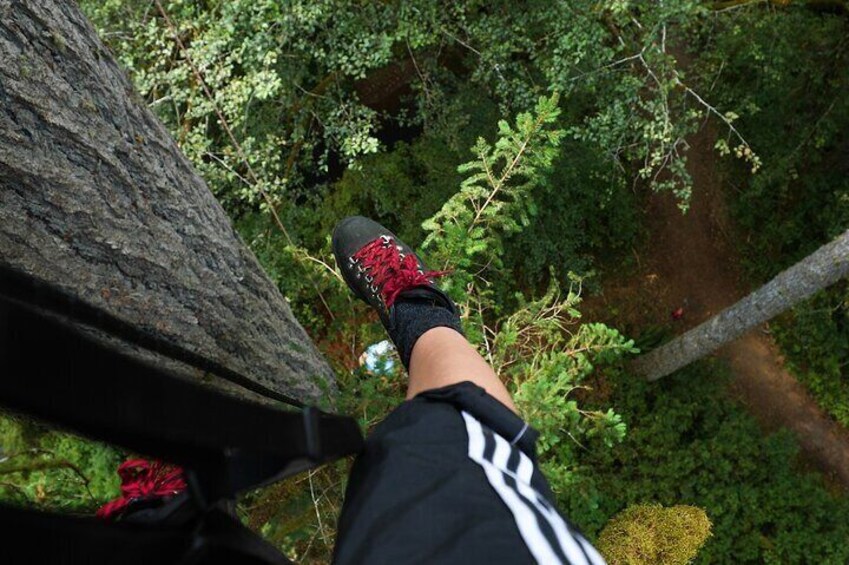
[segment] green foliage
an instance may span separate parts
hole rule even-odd
[[[558,97],[540,98],[534,113],[522,113],[517,117],[515,128],[503,120],[498,123],[498,140],[491,146],[485,139],[479,138],[472,151],[477,158],[460,166],[458,171],[467,174],[458,192],[452,196],[434,216],[421,225],[429,233],[422,246],[436,264],[452,265],[453,271],[446,284],[447,290],[459,296],[468,291],[473,282],[475,270],[490,267],[497,270],[502,267],[503,235],[517,233],[527,226],[536,211],[536,205],[531,196],[532,191],[550,170],[563,132],[551,128],[559,116]]]
[[[638,505],[629,507],[612,519],[601,532],[598,539],[598,548],[610,565],[685,565],[691,562],[710,535],[711,523],[704,510],[696,507],[682,505],[665,508],[659,505]]]
[[[849,145],[849,100],[844,94],[849,86],[849,20],[844,16],[819,12],[799,7],[779,11],[748,9],[732,17],[718,19],[715,26],[703,32],[712,47],[700,58],[703,76],[722,76],[713,95],[721,102],[735,103],[739,116],[736,122],[762,157],[764,168],[757,176],[729,174],[738,190],[732,193],[734,217],[743,232],[737,239],[754,285],[761,284],[849,228],[849,166],[846,156]],[[792,369],[821,405],[842,424],[849,425],[849,311],[845,284],[839,284],[821,293],[770,325]]]
[[[609,448],[623,439],[626,429],[620,416],[611,409],[604,411],[581,410],[575,396],[576,391],[589,389],[584,383],[598,366],[604,367],[615,363],[624,355],[636,352],[631,341],[626,340],[617,330],[598,323],[576,324],[580,314],[576,308],[580,301],[579,293],[572,287],[565,298],[561,297],[558,284],[553,279],[549,291],[540,299],[524,303],[503,321],[487,349],[490,362],[497,373],[510,382],[514,397],[524,416],[540,433],[538,448],[541,459],[551,466],[557,466],[564,470],[572,466],[576,450],[582,446],[579,438],[598,439]],[[563,486],[555,482],[551,487],[557,491]],[[575,277],[576,286],[581,281]]]
[[[763,171],[754,177],[741,176],[737,182],[742,182],[734,209],[736,218],[751,237],[747,242],[747,252],[751,255],[754,274],[760,278],[770,277],[844,231],[849,225],[849,185],[845,152],[848,143],[849,103],[843,93],[849,85],[849,59],[845,39],[849,30],[847,18],[800,9],[778,12],[752,10],[736,17],[721,20],[708,39],[716,46],[702,57],[703,74],[709,77],[722,67],[723,80],[717,82],[716,95],[720,100],[737,100],[740,109],[736,125],[744,130],[763,158]]]
[[[475,150],[478,160],[459,167],[468,176],[457,191],[423,227],[429,233],[425,241],[430,258],[447,262],[452,269],[449,279],[464,317],[467,334],[508,385],[528,420],[540,431],[541,460],[551,469],[552,488],[562,492],[573,474],[576,449],[585,443],[607,449],[623,439],[626,428],[614,410],[581,410],[574,393],[589,389],[584,382],[598,366],[605,367],[634,351],[633,344],[616,331],[601,324],[577,325],[580,278],[571,274],[572,285],[563,297],[556,277],[552,277],[547,293],[535,299],[516,293],[514,309],[496,302],[486,280],[505,268],[499,259],[504,249],[504,236],[521,233],[536,205],[532,189],[544,185],[562,133],[550,127],[558,115],[557,96],[541,99],[534,112],[519,115],[514,126],[501,121],[494,144],[479,139]],[[339,372],[342,410],[359,416],[366,429],[381,418],[403,398],[404,381],[399,369],[387,375],[367,376],[360,369]],[[316,506],[315,515],[325,517],[309,526],[274,525],[275,519],[266,517],[262,530],[300,557],[311,548],[323,529],[322,524],[338,514],[338,506],[321,509]],[[282,489],[261,495],[252,507],[263,508],[271,498],[282,494],[279,504],[283,508],[292,508],[292,502]],[[340,468],[322,471],[337,478],[321,480],[332,485],[344,484]],[[302,494],[296,506],[302,510],[291,518],[298,521],[310,507]],[[321,548],[329,553],[331,547],[326,541]],[[477,263],[488,256],[489,264]],[[340,292],[349,295],[341,285]]]
[[[238,229],[333,365],[342,391],[336,408],[357,417],[366,430],[382,418],[405,395],[403,374],[367,376],[357,364],[360,351],[384,336],[374,316],[352,298],[333,267],[328,231],[341,216],[358,213],[379,219],[414,246],[424,242],[431,267],[454,269],[446,281],[461,307],[469,338],[498,370],[531,423],[540,430],[541,463],[563,508],[591,537],[628,505],[688,503],[706,509],[715,531],[697,558],[700,563],[847,562],[847,500],[829,495],[817,479],[794,468],[795,446],[784,434],[764,438],[751,420],[727,400],[713,370],[702,365],[651,387],[618,373],[617,364],[636,347],[611,327],[579,322],[581,277],[601,255],[612,260],[635,240],[641,186],[674,191],[686,208],[690,187],[686,137],[709,115],[719,126],[718,152],[740,157],[729,165],[729,181],[741,187],[733,210],[745,232],[753,275],[764,279],[849,226],[845,159],[849,114],[847,103],[847,19],[803,9],[743,8],[713,14],[705,2],[468,1],[448,4],[434,0],[349,3],[339,0],[163,1],[175,28],[147,0],[82,1],[82,5],[132,76],[135,84],[217,195]],[[3,454],[25,453],[0,463],[2,497],[86,511],[117,493],[117,452],[6,418],[0,421]],[[249,523],[296,560],[328,561],[347,471],[347,461],[250,495],[242,504]],[[822,404],[845,423],[848,327],[845,286],[823,294],[777,324],[775,334]],[[71,462],[89,479],[90,497],[69,466],[2,473],[23,460],[27,466]],[[292,237],[291,242],[270,217],[273,205]],[[694,59],[685,74],[680,60]]]
[[[92,513],[101,505],[117,495],[119,480],[115,470],[123,458],[120,452],[105,445],[65,433],[51,430],[28,420],[0,413],[0,499],[18,504],[33,506],[54,511]]]
[[[600,439],[606,447],[611,447],[625,436],[626,427],[620,416],[611,409],[592,411],[580,408],[573,392],[589,388],[584,383],[594,370],[594,364],[604,365],[613,361],[622,355],[635,352],[630,342],[613,329],[600,324],[584,324],[566,340],[561,333],[541,333],[541,337],[550,337],[548,351],[543,347],[530,359],[520,360],[506,373],[521,381],[515,385],[515,398],[526,417],[540,432],[539,451],[546,465],[559,467],[558,476],[573,465],[576,448],[583,448],[581,437],[589,440]],[[551,487],[558,492],[567,486],[554,480]],[[530,323],[522,332],[529,333],[539,329]]]
[[[819,476],[806,473],[795,466],[797,447],[787,432],[764,437],[753,419],[727,397],[724,377],[713,364],[698,364],[656,383],[646,383],[625,375],[616,376],[613,391],[605,400],[615,406],[630,430],[625,439],[615,450],[579,450],[578,466],[587,471],[576,475],[569,488],[558,495],[569,516],[590,535],[596,535],[610,518],[629,506],[640,504],[691,505],[704,509],[713,524],[713,535],[698,554],[697,563],[844,563],[849,557],[849,524],[842,518],[849,513],[849,499],[830,493]]]
[[[610,448],[625,436],[625,425],[613,410],[582,411],[573,393],[587,387],[584,382],[598,366],[609,366],[636,349],[617,331],[602,324],[577,324],[581,278],[570,273],[571,285],[564,298],[556,276],[552,277],[547,293],[533,300],[516,291],[512,312],[506,302],[497,300],[488,281],[504,275],[503,257],[506,237],[521,233],[536,213],[535,187],[545,186],[563,133],[552,128],[559,114],[557,95],[539,100],[533,113],[521,113],[513,126],[501,120],[493,145],[480,138],[473,149],[476,159],[458,168],[467,175],[460,188],[433,217],[422,224],[428,235],[423,245],[431,259],[452,269],[444,286],[453,294],[464,315],[467,336],[507,384],[526,419],[540,431],[540,459],[552,471],[549,476],[554,491],[564,490],[574,469],[575,451],[585,441]]]
[[[508,236],[505,241],[504,263],[517,282],[510,285],[522,288],[542,288],[552,266],[554,275],[562,284],[568,284],[570,271],[588,273],[598,262],[595,258],[607,256],[619,256],[635,242],[639,228],[637,198],[623,178],[607,172],[602,157],[573,140],[565,139],[561,142],[560,151],[542,185],[534,189],[533,198],[537,205],[530,224],[519,233]],[[501,295],[508,295],[512,290],[505,290]]]
[[[775,338],[786,355],[785,362],[813,394],[819,404],[844,426],[849,428],[849,285],[844,281],[828,291],[821,292],[777,320],[776,324],[771,324]]]
[[[398,236],[414,245],[423,241],[424,233],[420,226],[422,219],[435,213],[452,194],[462,178],[456,171],[457,154],[447,150],[442,140],[426,136],[411,143],[400,142],[390,151],[384,154],[364,158],[362,170],[347,170],[343,177],[328,190],[328,198],[321,210],[324,216],[320,225],[324,233],[330,232],[337,219],[356,212],[399,227]],[[416,206],[408,205],[414,201]]]
[[[244,0],[198,3],[181,0],[162,1],[173,26],[148,2],[137,0],[94,2],[86,0],[81,4],[132,75],[139,91],[163,119],[216,194],[229,206],[257,206],[263,189],[279,203],[309,194],[317,178],[339,175],[337,162],[361,170],[363,158],[381,150],[380,131],[387,121],[437,128],[451,108],[457,81],[470,82],[491,95],[506,116],[529,108],[540,95],[556,90],[567,96],[577,118],[563,127],[569,138],[606,157],[607,172],[640,177],[659,190],[672,188],[686,201],[690,183],[684,167],[686,148],[684,138],[708,107],[687,84],[667,46],[667,27],[686,29],[705,18],[706,8],[697,1],[634,5],[630,2],[590,3],[575,0],[450,3],[428,0],[360,3],[355,10],[341,0],[300,1]],[[396,87],[379,73],[390,64],[400,65],[400,80],[410,85],[404,112],[388,115],[385,91]],[[244,149],[240,152],[232,143],[230,132]],[[219,120],[219,111],[231,132]]]
[[[316,209],[321,216],[317,229],[320,238],[331,230],[340,217],[353,214],[367,215],[389,226],[405,241],[417,248],[426,235],[421,226],[422,221],[436,213],[453,194],[463,178],[456,169],[477,137],[491,135],[491,125],[498,120],[498,111],[485,92],[467,85],[460,85],[452,95],[450,107],[441,114],[441,122],[425,128],[419,137],[409,142],[399,141],[384,153],[363,157],[360,170],[347,169],[338,181],[324,188],[323,203]]]

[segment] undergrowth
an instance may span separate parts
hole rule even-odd
[[[849,104],[845,93],[849,85],[849,17],[797,8],[784,11],[744,10],[736,19],[720,22],[703,33],[710,48],[703,51],[700,63],[705,76],[723,73],[713,95],[719,100],[740,106],[738,126],[745,129],[751,145],[758,147],[764,169],[754,176],[744,174],[731,163],[726,163],[725,180],[734,219],[740,230],[735,239],[753,287],[757,287],[849,229]],[[844,281],[826,289],[769,324],[786,357],[787,365],[828,413],[843,425],[849,427],[849,287]]]

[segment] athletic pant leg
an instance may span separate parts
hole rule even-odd
[[[591,565],[604,562],[593,547],[554,509],[550,488],[535,464],[536,431],[478,386],[466,382],[426,392],[402,404],[377,427],[353,467],[340,520],[334,560],[337,564],[461,563],[470,564],[577,563]]]

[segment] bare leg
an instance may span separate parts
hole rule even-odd
[[[448,327],[436,327],[422,334],[413,347],[409,368],[409,381],[407,395],[408,399],[422,392],[469,380],[479,386],[514,412],[517,412],[509,393],[494,371],[460,333]]]

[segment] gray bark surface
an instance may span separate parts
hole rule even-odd
[[[288,397],[313,403],[335,389],[333,374],[291,312],[285,300],[235,232],[220,205],[168,133],[135,92],[127,77],[74,2],[42,0],[0,0],[0,261],[52,283],[148,331],[210,359]],[[232,390],[231,384],[211,378],[214,385]]]
[[[754,327],[767,321],[801,301],[842,278],[849,276],[849,230],[836,239],[778,275],[762,287],[707,321],[668,343],[636,359],[632,364],[632,369],[652,381],[663,377],[712,352],[721,346],[735,339]]]

